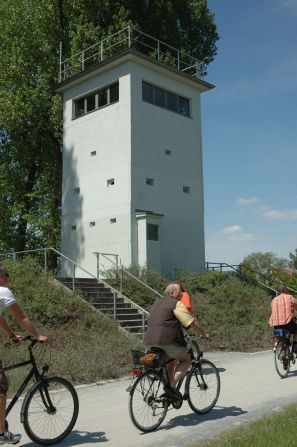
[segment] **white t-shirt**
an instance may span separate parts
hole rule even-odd
[[[11,290],[9,288],[0,286],[0,314],[1,316],[3,312],[5,308],[6,308],[17,302],[15,297]]]

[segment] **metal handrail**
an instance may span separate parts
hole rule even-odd
[[[51,250],[62,258],[66,260],[72,264],[73,268],[74,275],[72,278],[72,286],[73,293],[75,290],[75,272],[77,268],[81,269],[85,273],[91,277],[99,282],[98,278],[90,272],[81,266],[71,259],[52,247],[46,247],[48,248],[34,249],[14,252],[0,253],[0,257],[11,255],[15,261],[18,254],[40,252],[44,251],[45,255]],[[100,281],[103,285],[107,287],[114,293],[116,293],[119,297],[123,298],[130,303],[133,307],[138,309],[143,315],[148,316],[148,312],[136,303],[134,302],[122,293],[110,285],[105,281],[100,279]],[[47,272],[47,264],[45,261],[45,272]]]
[[[99,272],[99,257],[100,255],[108,261],[112,263],[118,269],[119,269],[124,272],[129,276],[135,280],[137,282],[141,284],[151,291],[152,292],[159,297],[160,297],[164,296],[149,286],[149,285],[145,283],[134,275],[132,274],[121,266],[119,267],[117,263],[106,257],[107,253],[95,252],[92,253],[95,254],[97,258],[97,272]],[[119,256],[116,254],[110,254],[108,255]]]
[[[184,71],[194,69],[194,75],[198,78],[203,78],[204,66],[204,61],[201,61],[193,56],[143,32],[134,27],[128,25],[121,30],[111,35],[75,54],[63,59],[62,56],[62,46],[60,42],[60,71],[59,76],[60,82],[71,76],[71,70],[82,71],[85,69],[85,62],[96,58],[99,54],[99,61],[103,60],[103,54],[114,47],[127,42],[126,47],[130,49],[133,43],[137,43],[152,50],[157,51],[158,61],[160,61],[160,55],[169,55],[174,59],[177,70]],[[141,36],[148,38],[152,42],[156,43],[156,47],[152,46],[147,43],[143,42],[138,38]],[[121,34],[125,34],[121,40],[108,44],[113,39],[114,39]],[[92,56],[85,57],[85,53],[91,51],[93,50]],[[165,52],[160,50],[160,46],[165,47]],[[181,70],[180,64],[187,66]],[[189,59],[189,64],[182,59]]]
[[[219,266],[220,271],[222,271],[222,268],[225,267],[231,269],[235,271],[235,273],[240,273],[240,264],[238,265],[230,265],[226,263],[222,263],[206,262],[206,268],[213,270],[217,268],[215,267],[212,268],[210,265],[217,266]],[[275,293],[277,293],[277,290],[257,279],[257,283],[274,292]],[[253,269],[249,267],[247,268],[252,272],[257,274],[265,279],[269,280],[271,278],[269,278]],[[297,290],[294,289],[288,286],[286,288],[292,292],[297,293]],[[276,278],[274,279],[278,282],[281,283],[281,281]]]

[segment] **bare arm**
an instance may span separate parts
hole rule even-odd
[[[198,320],[194,320],[189,327],[195,331],[197,333],[203,338],[209,338],[209,336],[207,332],[205,330],[197,321]]]
[[[41,342],[46,342],[48,338],[45,336],[39,335],[37,331],[30,320],[25,315],[21,309],[18,304],[13,304],[7,308],[12,314],[22,328],[32,336]]]
[[[14,333],[10,326],[9,326],[7,322],[3,316],[0,316],[0,329],[3,333],[9,337],[13,337],[14,335]]]

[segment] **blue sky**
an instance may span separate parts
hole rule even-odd
[[[273,252],[279,257],[287,258],[297,247],[297,181],[296,177],[297,163],[297,0],[208,0],[208,7],[215,15],[215,20],[220,38],[217,44],[218,50],[216,58],[209,67],[206,80],[217,87],[202,95],[202,119],[204,175],[206,261],[238,264],[244,257],[253,252]]]

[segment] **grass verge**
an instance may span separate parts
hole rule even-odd
[[[237,429],[220,433],[220,439],[216,438],[212,440],[208,441],[191,444],[187,447],[281,447],[296,446],[296,426],[297,418],[296,414],[297,410],[297,405],[291,405],[286,407],[282,410],[271,414],[255,422],[252,422],[241,426]]]

